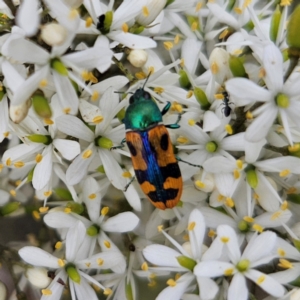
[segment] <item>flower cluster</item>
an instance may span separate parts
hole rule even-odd
[[[299,299],[300,253],[300,162],[300,36],[300,7],[290,1],[222,0],[21,0],[0,0],[0,141],[2,145],[0,175],[0,215],[4,223],[30,213],[37,222],[43,216],[43,238],[32,237],[25,243],[2,245],[5,225],[0,229],[0,263],[8,268],[5,277],[14,279],[14,287],[0,278],[0,299],[24,299],[59,300],[63,294],[70,299],[102,299],[103,295],[112,300],[164,299],[195,300]],[[167,168],[171,158],[162,156],[160,148],[150,147],[151,159],[143,156],[147,144],[125,141],[129,123],[139,122],[148,111],[141,106],[135,115],[125,114],[137,89],[144,92],[153,105],[158,107],[169,134],[181,173],[174,179],[168,168],[164,178],[151,168]],[[156,199],[148,195],[157,190],[164,196],[168,189],[182,193],[174,208],[160,209],[161,195]],[[171,148],[169,141],[155,131],[161,148]],[[139,134],[160,126],[160,121],[148,127],[133,128]],[[158,202],[157,209],[146,198]],[[11,268],[16,264],[21,265],[21,271]],[[148,181],[148,176],[155,179],[156,185]]]

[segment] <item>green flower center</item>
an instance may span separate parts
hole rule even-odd
[[[80,283],[81,279],[80,275],[75,266],[75,265],[72,264],[68,264],[65,268],[66,271],[70,279],[79,284]]]
[[[97,236],[100,231],[100,227],[94,224],[95,225],[92,225],[86,230],[87,234],[88,235],[92,237]]]
[[[113,146],[113,142],[109,139],[105,137],[101,137],[101,136],[95,139],[95,145],[105,149],[111,149]]]
[[[238,224],[238,228],[240,231],[244,233],[249,231],[250,228],[249,223],[243,220],[241,220]]]
[[[211,141],[212,142],[208,142],[206,145],[206,149],[207,151],[212,153],[217,151],[218,147],[218,146],[215,142]]]
[[[289,99],[289,97],[287,95],[283,94],[278,94],[276,97],[276,102],[278,106],[278,107],[283,108],[288,108],[290,104]]]
[[[244,260],[239,261],[237,265],[236,264],[236,268],[241,272],[243,272],[247,271],[250,265],[250,261],[248,259],[244,259]]]

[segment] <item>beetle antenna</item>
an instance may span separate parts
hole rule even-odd
[[[149,78],[152,73],[151,71],[150,71],[146,78],[146,79],[142,88],[144,91],[144,88],[146,84],[147,83]]]

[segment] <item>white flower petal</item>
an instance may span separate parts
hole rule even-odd
[[[43,151],[42,156],[42,160],[38,163],[34,169],[34,171],[32,181],[33,187],[38,190],[44,188],[49,181],[51,177],[52,173],[52,164],[53,166],[52,157],[52,146],[49,146]]]
[[[283,59],[282,54],[279,49],[275,44],[271,43],[269,45],[264,48],[263,59],[263,63],[266,73],[266,75],[264,79],[270,91],[271,89],[274,94],[276,94],[282,90],[283,82]]]
[[[127,47],[134,49],[143,49],[154,48],[157,46],[156,42],[152,39],[151,38],[124,32],[122,31],[112,31],[114,32],[110,32],[107,36],[114,40],[115,40]]]
[[[144,257],[150,262],[156,265],[160,266],[181,267],[176,258],[176,257],[181,256],[182,256],[182,254],[166,246],[160,245],[155,245],[150,245],[145,248],[144,247],[143,253]]]
[[[251,142],[259,142],[266,137],[276,117],[278,111],[277,107],[270,103],[266,103],[265,105],[264,103],[264,111],[257,117],[255,119],[250,125],[247,129],[245,135],[245,139]]]
[[[176,285],[174,286],[170,286],[166,288],[161,292],[159,294],[156,298],[156,300],[164,300],[169,299],[176,300],[180,300],[182,296],[194,278],[192,274],[188,273],[187,273],[183,275],[176,281]]]
[[[104,231],[113,232],[126,232],[134,230],[134,228],[138,225],[139,221],[139,219],[134,213],[130,212],[122,212],[124,213],[119,213],[119,214],[112,217],[111,217],[103,223],[102,222],[101,227]]]
[[[78,142],[69,140],[61,139],[56,139],[52,142],[55,147],[61,154],[65,159],[70,160],[74,159],[80,152],[80,146]]]
[[[204,132],[208,132],[212,131],[220,125],[221,123],[220,119],[217,116],[214,112],[210,111],[206,111],[204,114],[203,121],[203,130]]]
[[[68,135],[91,142],[94,140],[94,133],[78,118],[74,116],[68,115],[64,115],[55,119],[55,122],[59,130],[63,132]]]
[[[53,79],[57,94],[58,94],[59,100],[63,108],[63,111],[74,115],[77,114],[78,110],[79,102],[78,97],[74,88],[72,84],[67,76],[63,76],[58,73],[55,71],[53,71]]]
[[[236,106],[243,106],[254,103],[254,102],[259,101],[265,102],[270,100],[271,96],[271,92],[263,88],[254,83],[250,80],[243,78],[235,78],[231,79],[225,82],[226,89]]]
[[[50,56],[48,52],[41,47],[29,41],[22,38],[17,38],[19,39],[13,39],[9,41],[5,48],[7,52],[6,56],[12,57],[12,58],[20,63],[29,63],[43,65],[47,63]]]
[[[44,218],[44,222],[50,227],[55,228],[69,228],[75,226],[78,221],[72,214],[64,213],[66,212],[56,211],[50,211],[50,212],[46,214]]]
[[[200,296],[202,300],[207,300],[214,299],[219,289],[219,288],[215,281],[211,279],[210,278],[197,276],[197,280],[200,290]],[[199,299],[197,295],[197,300]]]
[[[275,297],[281,297],[285,294],[285,290],[281,284],[271,277],[259,271],[251,269],[246,274],[247,277],[257,284],[264,290],[269,294]]]
[[[26,247],[21,248],[18,253],[24,261],[35,266],[45,267],[54,268],[54,269],[59,268],[58,259],[58,258],[39,248],[30,246],[26,246]]]
[[[77,221],[75,225],[69,229],[66,238],[66,259],[71,262],[75,260],[77,255],[78,255],[78,251],[80,246],[83,241],[86,234],[86,229],[83,223],[79,221]]]
[[[201,262],[196,265],[194,269],[194,273],[196,276],[207,277],[216,277],[223,276],[225,271],[228,269],[231,269],[235,267],[230,263],[219,261],[204,261],[206,262]]]
[[[233,277],[228,290],[228,300],[237,300],[235,299],[243,300],[247,300],[248,298],[248,289],[246,283],[245,277],[242,274],[238,273],[233,276]]]
[[[38,30],[38,28],[40,21],[40,16],[38,11],[39,7],[39,2],[36,0],[26,0],[22,2],[17,11],[16,20],[16,24],[24,30],[27,36],[32,36],[36,34]]]

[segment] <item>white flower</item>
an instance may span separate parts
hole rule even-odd
[[[270,254],[276,243],[276,234],[272,232],[265,232],[260,235],[254,234],[242,254],[241,253],[236,235],[232,228],[227,225],[222,225],[217,228],[218,235],[210,247],[204,255],[205,260],[197,264],[194,271],[197,276],[207,276],[211,277],[226,276],[233,276],[228,292],[228,300],[236,300],[234,299],[244,300],[248,299],[248,291],[246,283],[246,278],[248,278],[254,282],[271,295],[278,297],[283,296],[284,292],[282,285],[268,275],[254,269],[255,268],[263,264],[270,262],[275,256]],[[225,247],[230,262],[216,260],[216,258],[220,257]]]
[[[86,273],[90,269],[108,269],[117,265],[123,259],[122,255],[116,252],[106,253],[99,253],[89,258],[82,257],[82,252],[79,251],[81,245],[84,239],[85,227],[79,220],[73,227],[69,229],[66,239],[65,246],[66,250],[63,254],[62,258],[58,258],[39,248],[28,246],[19,250],[19,254],[26,262],[35,266],[44,267],[56,270],[55,277],[49,287],[41,292],[50,300],[58,300],[64,288],[63,282],[65,284],[68,279],[73,300],[77,299],[75,295],[84,295],[89,297],[89,299],[96,299],[96,293],[88,283],[92,283],[104,290],[106,288]]]
[[[293,124],[300,126],[298,115],[300,111],[299,91],[299,75],[295,74],[288,80],[284,84],[283,79],[283,62],[282,55],[278,48],[273,44],[269,44],[264,48],[263,57],[263,66],[266,73],[264,79],[268,89],[262,88],[249,80],[242,78],[237,78],[231,79],[226,82],[226,88],[232,98],[237,106],[241,106],[253,104],[257,101],[265,103],[251,113],[256,117],[247,129],[245,136],[246,140],[253,142],[257,142],[261,140],[266,136],[278,114],[280,115],[281,121],[286,133],[287,138],[290,144],[293,145],[293,141],[289,127]]]
[[[170,279],[168,282],[169,286],[160,293],[157,299],[180,299],[193,280],[196,274],[199,287],[201,299],[213,299],[218,291],[218,287],[214,281],[209,278],[204,274],[199,276],[193,271],[195,264],[201,260],[203,248],[203,242],[205,231],[205,226],[204,219],[201,213],[198,209],[194,209],[189,216],[189,223],[188,227],[189,237],[189,243],[181,246],[178,242],[168,235],[166,232],[162,231],[164,235],[179,251],[173,249],[163,245],[151,245],[146,247],[143,251],[145,258],[150,262],[162,269],[173,271],[188,272],[175,281]]]

